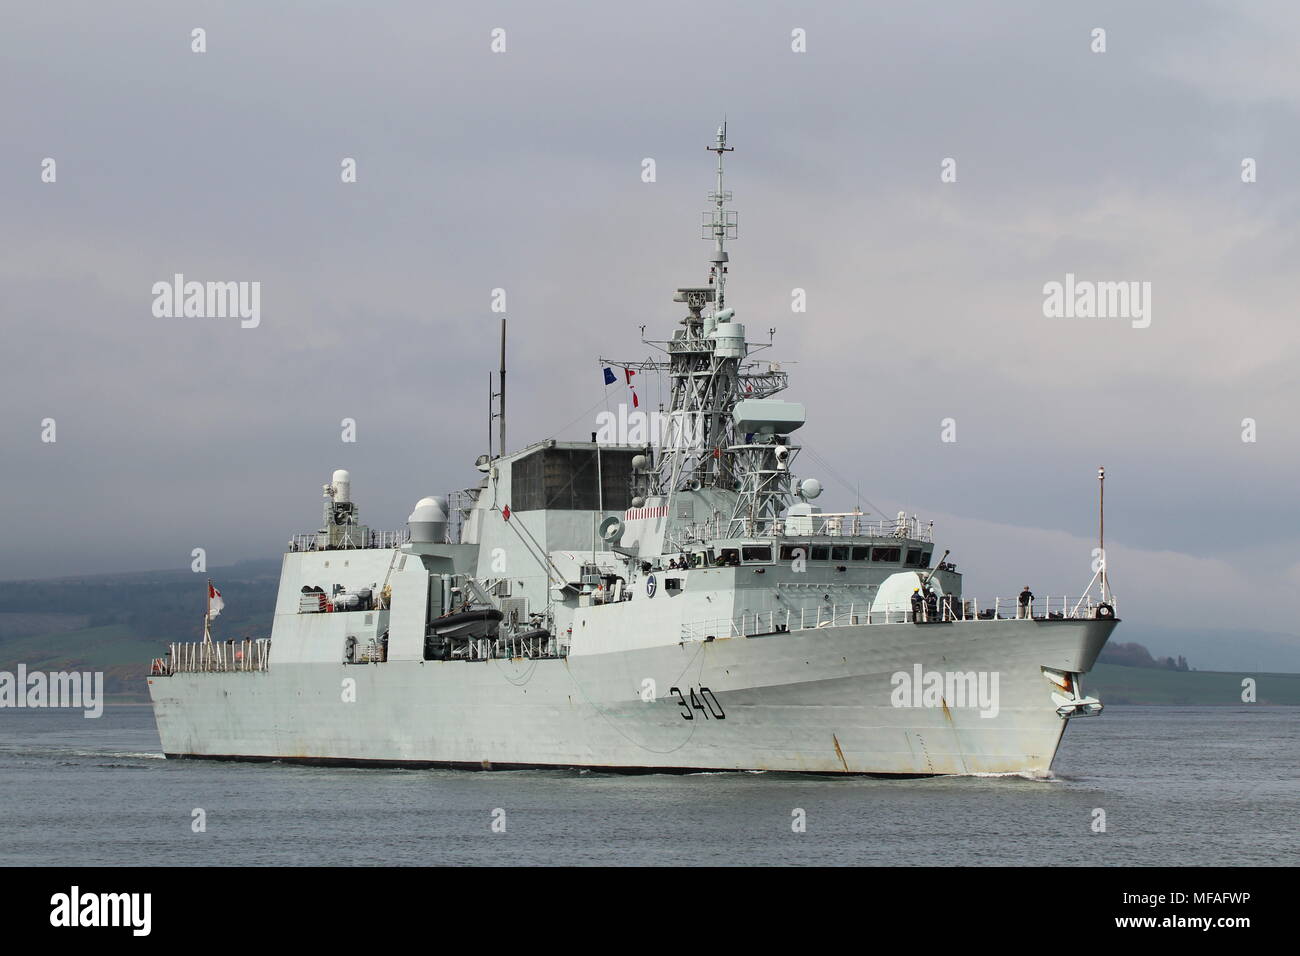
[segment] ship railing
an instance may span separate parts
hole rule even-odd
[[[873,519],[860,512],[846,512],[778,517],[729,519],[718,515],[711,519],[690,524],[677,533],[676,538],[683,542],[735,537],[764,537],[795,538],[819,536],[838,537],[862,537],[882,539],[907,539],[933,543],[933,522],[922,522],[915,517],[888,519]]]
[[[704,337],[687,339],[673,339],[668,341],[668,353],[700,353],[714,351],[716,347],[716,340]]]
[[[924,602],[915,616],[910,601],[893,603],[867,602],[786,609],[750,611],[736,617],[684,623],[681,628],[682,642],[709,641],[720,638],[761,636],[797,631],[836,627],[908,623],[976,623],[994,620],[1030,619],[1040,621],[1063,620],[1084,620],[1097,618],[1100,603],[1091,597],[1054,597],[1036,598],[1026,607],[1020,606],[1018,597],[996,598],[991,602],[941,595],[932,612]],[[1114,617],[1116,606],[1113,599],[1106,603]]]
[[[166,657],[153,661],[152,674],[160,676],[168,676],[178,673],[207,673],[264,672],[269,669],[270,638],[224,641],[171,643]]]
[[[464,648],[453,651],[452,659],[475,661],[510,659],[550,659],[567,656],[567,646],[559,646],[552,635],[541,635],[526,637],[516,635],[505,637],[486,637],[469,639]]]
[[[328,532],[311,532],[294,534],[289,541],[289,551],[294,552],[359,549],[386,549],[399,547],[409,541],[410,533],[408,528],[389,531],[369,530],[365,535],[340,543],[331,544]]]
[[[481,489],[476,488],[448,493],[447,497],[448,502],[448,521],[446,543],[453,544],[460,543],[464,526],[473,510]]]

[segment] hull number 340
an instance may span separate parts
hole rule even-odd
[[[676,695],[677,701],[682,710],[681,717],[686,720],[695,720],[695,711],[699,711],[705,719],[725,719],[726,715],[716,697],[708,687],[688,687],[689,697],[689,703],[681,688],[671,687],[669,692]]]

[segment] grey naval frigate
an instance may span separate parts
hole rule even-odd
[[[685,313],[651,361],[600,363],[608,370],[664,376],[671,394],[654,437],[593,435],[592,442],[544,440],[508,453],[504,438],[504,325],[498,411],[501,447],[477,459],[478,482],[468,490],[420,499],[402,531],[380,532],[362,524],[347,471],[336,471],[324,489],[323,526],[288,542],[269,638],[175,643],[152,664],[149,687],[163,750],[168,757],[495,769],[553,767],[633,771],[753,770],[896,775],[1048,772],[1069,721],[1102,710],[1081,684],[1117,622],[1103,564],[1083,597],[980,599],[965,596],[957,567],[935,552],[933,525],[912,515],[822,511],[818,479],[797,476],[797,432],[805,423],[804,405],[772,397],[787,388],[787,371],[759,359],[726,295],[729,240],[736,237],[736,216],[723,185],[726,127],[716,137],[717,171],[702,234],[712,242],[707,284],[676,290]]]

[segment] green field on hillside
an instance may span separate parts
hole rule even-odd
[[[0,645],[0,663],[12,669],[11,665],[20,661],[26,664],[29,670],[100,669],[134,665],[144,672],[151,658],[162,656],[166,648],[163,642],[139,637],[128,627],[119,623],[59,633],[9,639]]]
[[[162,656],[166,645],[158,640],[139,637],[127,626],[118,623],[70,631],[8,639],[0,643],[0,670],[16,673],[18,664],[24,664],[29,672],[84,671],[103,671],[105,691],[112,700],[147,700],[146,680],[151,659]]]

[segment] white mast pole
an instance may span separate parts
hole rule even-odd
[[[714,310],[715,314],[724,308],[725,298],[726,265],[728,258],[724,248],[727,226],[726,222],[723,161],[724,153],[735,149],[726,145],[726,123],[725,118],[723,125],[718,128],[716,146],[709,148],[717,154],[717,184],[714,199],[715,209],[713,231],[715,242],[714,265],[716,294]]]
[[[1099,492],[1099,526],[1100,580],[1101,594],[1103,603],[1108,600],[1108,590],[1106,570],[1106,556],[1104,544],[1104,488],[1105,470],[1103,465],[1098,468]]]

